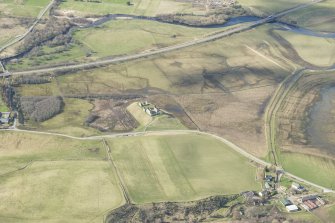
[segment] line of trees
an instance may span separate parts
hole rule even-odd
[[[41,84],[50,83],[50,79],[49,77],[35,76],[20,76],[22,77],[15,78],[13,83],[14,85],[29,84]]]

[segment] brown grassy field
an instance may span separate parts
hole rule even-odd
[[[24,86],[20,88],[21,95],[30,94],[60,94],[66,97],[86,97],[91,96],[118,97],[118,95],[134,95],[142,97],[147,97],[179,119],[184,126],[193,129],[199,128],[203,130],[214,132],[228,138],[252,153],[262,157],[265,153],[266,148],[263,130],[263,117],[264,109],[274,89],[281,80],[299,66],[290,61],[283,58],[282,53],[285,49],[268,33],[271,26],[267,25],[253,30],[220,40],[166,54],[96,69],[71,73],[56,77],[50,84],[37,86],[35,93],[32,87]],[[104,105],[97,101],[92,104],[96,104],[95,111],[99,112]],[[111,110],[101,115],[113,119]],[[48,121],[51,125],[56,124],[57,116],[53,120]],[[86,119],[81,115],[81,125]],[[108,122],[101,121],[106,127]]]
[[[323,186],[330,188],[335,188],[335,166],[334,133],[333,129],[334,123],[334,83],[335,85],[334,72],[307,72],[291,90],[281,106],[277,115],[276,125],[277,131],[278,155],[279,161],[286,170],[303,178]]]
[[[330,149],[332,147],[334,135],[333,131],[331,130],[334,123],[332,114],[335,106],[329,101],[324,104],[320,104],[321,107],[314,111],[316,105],[324,100],[330,100],[322,92],[335,84],[335,79],[332,72],[318,72],[316,73],[307,73],[299,81],[286,98],[281,107],[278,114],[278,125],[279,137],[282,148],[284,150],[325,157],[334,156],[335,152]],[[320,113],[320,117],[313,115],[315,113]],[[326,110],[321,108],[326,105]]]

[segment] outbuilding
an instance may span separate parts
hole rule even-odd
[[[295,205],[294,204],[286,206],[287,211],[290,212],[295,212],[299,210],[299,208]]]

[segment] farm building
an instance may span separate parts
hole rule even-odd
[[[274,179],[274,177],[270,175],[266,175],[265,177],[265,181],[270,182]]]
[[[289,212],[295,212],[299,210],[299,208],[295,205],[294,204],[292,205],[286,206],[286,210]]]
[[[265,198],[267,198],[269,196],[270,192],[268,190],[264,190],[258,193],[260,197]]]
[[[8,124],[9,122],[9,118],[7,117],[1,117],[0,119],[0,123],[3,124]]]
[[[10,121],[10,112],[0,112],[0,124],[8,124]]]
[[[289,200],[286,198],[281,199],[280,201],[285,207],[288,206],[292,205],[293,203]]]
[[[305,188],[299,184],[294,182],[293,182],[291,186],[291,188],[297,191],[302,192],[306,189]]]
[[[310,211],[315,209],[321,206],[325,205],[325,203],[321,198],[316,195],[307,195],[302,197],[298,200],[301,202],[301,205],[305,210]]]
[[[147,108],[146,107],[145,112],[151,116],[154,116],[159,115],[159,109],[158,109],[155,107],[151,108]]]

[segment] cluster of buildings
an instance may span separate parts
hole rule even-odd
[[[156,107],[155,105],[151,104],[146,101],[142,102],[139,102],[138,104],[142,109],[145,112],[152,117],[156,116],[161,114],[161,110]]]
[[[291,186],[291,191],[295,193],[296,194],[282,199],[281,198],[281,202],[288,212],[295,212],[301,210],[311,211],[315,209],[324,205],[325,205],[325,202],[316,194],[302,194],[307,191],[303,186],[295,182],[293,182]]]
[[[271,175],[269,174],[264,176],[263,182],[264,182],[263,190],[257,193],[249,191],[242,193],[247,203],[257,206],[259,205],[263,205],[271,199],[278,199],[288,212],[294,212],[302,210],[311,211],[326,204],[317,194],[308,194],[306,188],[298,183],[293,182],[289,188],[283,186],[279,186],[279,179],[280,174],[276,173],[276,176]]]

